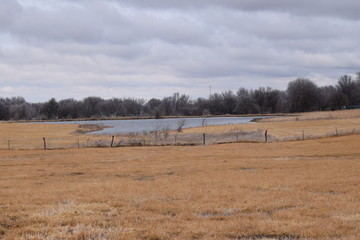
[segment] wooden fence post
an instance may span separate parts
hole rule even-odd
[[[265,144],[268,140],[268,130],[266,130],[265,133]]]
[[[80,141],[78,137],[78,148],[80,148]]]
[[[114,137],[115,136],[112,136],[111,147],[113,147]]]
[[[335,128],[335,134],[337,137],[338,134],[338,130],[336,126]]]
[[[44,150],[48,149],[47,148],[46,144],[46,140],[44,136],[43,138],[44,146]]]
[[[203,134],[203,145],[207,144],[206,143],[206,136],[204,132]]]

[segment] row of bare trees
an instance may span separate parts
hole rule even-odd
[[[360,73],[354,78],[348,75],[344,75],[339,78],[335,86],[319,86],[314,82],[309,79],[304,78],[300,78],[290,82],[286,91],[276,90],[268,87],[266,88],[261,87],[255,90],[249,90],[242,88],[238,89],[235,93],[231,90],[213,94],[208,98],[199,98],[192,100],[188,95],[176,93],[171,96],[160,99],[153,98],[148,101],[143,99],[127,98],[121,98],[103,99],[99,97],[88,97],[81,100],[70,99],[66,99],[58,101],[53,98],[46,102],[42,103],[27,103],[23,97],[4,98],[0,98],[0,120],[58,119],[101,118],[121,117],[126,116],[153,116],[156,118],[163,116],[172,116],[179,115],[186,116],[197,115],[247,114],[268,113],[295,112],[322,110],[333,110],[342,108],[346,106],[353,106],[360,105]]]

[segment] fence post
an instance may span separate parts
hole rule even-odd
[[[78,148],[80,148],[80,141],[78,137]]]
[[[335,128],[335,132],[336,130],[335,135],[337,136],[338,135],[338,131],[336,126]]]
[[[206,143],[206,136],[204,132],[203,134],[203,145],[207,144]]]
[[[268,140],[268,130],[266,130],[265,133],[265,144]]]
[[[44,136],[43,138],[44,146],[44,150],[46,150],[47,149],[46,144],[46,140]]]
[[[112,136],[111,147],[113,147],[114,137],[115,136]]]

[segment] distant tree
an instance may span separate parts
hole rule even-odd
[[[233,114],[235,110],[237,102],[236,96],[234,94],[231,90],[226,91],[222,92],[222,98],[224,109],[224,113],[227,114]]]
[[[235,113],[242,114],[252,114],[259,113],[259,108],[255,101],[254,96],[253,98],[253,93],[248,91],[247,89],[241,88],[237,91],[237,102],[235,110]]]
[[[288,84],[287,90],[288,102],[290,112],[302,112],[309,111],[318,110],[318,88],[315,83],[308,79],[302,78],[298,78]]]
[[[123,99],[115,98],[114,99],[113,97],[111,105],[112,104],[114,106],[115,110],[114,115],[117,116],[122,116],[122,117],[126,116],[127,113],[126,110],[125,106],[124,101]]]
[[[266,112],[269,113],[283,112],[283,110],[282,109],[278,109],[279,106],[281,106],[281,98],[282,92],[278,90],[270,89],[272,88],[267,88],[267,105]]]
[[[148,115],[152,115],[153,116],[157,119],[160,118],[163,113],[161,111],[161,106],[160,108],[162,101],[160,100],[155,98],[151,98],[145,105],[145,111]]]
[[[94,117],[100,117],[101,115],[101,113],[99,105],[103,100],[103,99],[99,97],[92,96],[90,97],[84,98],[82,102],[82,116],[87,118]]]
[[[319,104],[320,110],[333,110],[337,108],[338,108],[338,104],[336,99],[338,93],[336,88],[333,86],[324,86],[318,88],[318,94]]]
[[[209,107],[209,103],[208,99],[202,98],[198,98],[194,101],[193,106],[193,110],[192,114],[195,115],[199,116],[204,115],[208,115],[210,114]]]
[[[8,101],[10,105],[19,105],[27,102],[25,100],[23,97],[18,96],[16,97],[11,97],[13,98],[6,100]]]
[[[277,113],[282,113],[287,112],[289,111],[287,101],[287,95],[285,91],[278,91],[278,98],[275,110],[274,112]]]
[[[44,103],[40,111],[40,113],[45,115],[47,118],[48,119],[54,119],[58,118],[58,108],[59,106],[55,98],[51,98],[48,102]]]
[[[30,120],[36,117],[36,112],[34,108],[31,104],[25,102],[20,104],[11,105],[9,109],[9,118],[13,120]]]
[[[217,115],[224,114],[225,112],[226,107],[224,101],[223,102],[223,97],[221,94],[215,93],[211,95],[209,101],[209,110],[211,114]]]
[[[61,119],[75,119],[80,117],[81,107],[79,101],[71,98],[69,99],[65,99],[58,102],[58,117]]]
[[[269,87],[265,88],[261,87],[260,88],[254,91],[252,95],[253,98],[259,109],[260,113],[272,113],[276,112],[280,94],[280,91],[276,90],[273,90]]]
[[[336,87],[340,93],[342,93],[346,98],[346,105],[356,105],[357,96],[358,92],[358,87],[356,83],[351,76],[347,75],[344,75],[340,77],[337,83]]]
[[[115,116],[116,109],[116,105],[113,98],[108,100],[104,100],[99,102],[97,106],[99,112],[101,117],[111,117]]]
[[[342,93],[338,91],[336,91],[331,97],[331,103],[333,107],[334,105],[334,109],[341,109],[348,105],[348,98]]]
[[[9,106],[5,103],[6,102],[2,100],[4,99],[0,99],[0,120],[8,120],[9,118]]]
[[[162,111],[165,116],[170,116],[175,114],[175,108],[174,104],[173,99],[172,97],[166,97],[162,99],[161,109]]]
[[[260,88],[253,91],[252,97],[259,108],[260,113],[264,113],[267,111],[269,103],[268,102],[267,95],[267,91],[265,88],[261,87]]]
[[[161,105],[162,101],[159,99],[153,98],[149,100],[146,104],[150,110],[151,111],[157,108]]]
[[[126,115],[129,116],[137,116],[142,115],[142,112],[145,101],[144,99],[126,98],[127,99],[123,99],[123,103],[124,107],[126,110]]]
[[[360,72],[357,72],[356,75],[356,82],[359,83],[360,83]]]
[[[190,115],[191,109],[191,103],[190,98],[189,96],[184,94],[174,93],[172,98],[173,98],[172,100],[175,107],[175,111],[176,115],[187,116],[185,115]]]
[[[41,116],[40,112],[42,108],[43,104],[44,103],[31,103],[31,105],[30,103],[31,107],[33,114],[32,112],[33,116],[33,119],[42,119]]]

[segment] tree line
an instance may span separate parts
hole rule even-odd
[[[161,99],[153,98],[147,101],[143,99],[129,98],[121,98],[103,99],[95,96],[87,97],[81,100],[76,100],[71,98],[58,101],[52,98],[46,102],[40,103],[27,103],[23,97],[0,98],[0,120],[40,120],[63,119],[98,118],[127,117],[126,116],[140,117],[150,116],[157,118],[164,116],[189,116],[212,115],[239,114],[260,114],[332,110],[340,109],[346,107],[352,107],[360,105],[360,71],[355,78],[348,75],[344,75],[339,78],[336,85],[323,86],[319,87],[316,83],[309,79],[305,78],[299,78],[289,83],[285,91],[261,87],[255,90],[248,90],[244,88],[238,89],[235,93],[230,90],[219,93],[215,93],[207,98],[190,99],[189,95],[175,93],[171,96]]]

